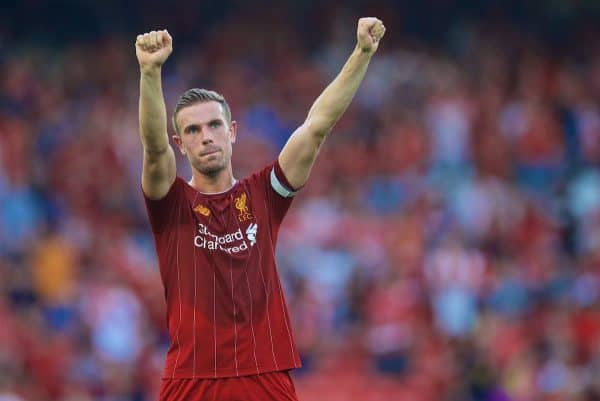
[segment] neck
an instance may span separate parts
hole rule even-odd
[[[219,193],[227,191],[234,185],[236,181],[233,175],[231,167],[222,170],[214,176],[210,176],[193,169],[192,179],[190,181],[190,185],[200,192],[207,194]]]

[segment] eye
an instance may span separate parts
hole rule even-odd
[[[220,121],[211,121],[209,124],[210,128],[214,128],[213,129],[220,127],[221,123]]]
[[[197,133],[198,131],[198,127],[194,125],[189,127],[188,126],[187,132],[193,134],[193,133]]]

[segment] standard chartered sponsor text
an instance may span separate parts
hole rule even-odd
[[[230,254],[242,252],[248,250],[249,246],[244,236],[241,228],[233,232],[222,235],[216,235],[209,231],[205,224],[199,223],[198,226],[198,234],[194,238],[194,245],[197,247],[210,250],[220,250]]]

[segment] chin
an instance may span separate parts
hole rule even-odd
[[[207,163],[205,164],[199,164],[193,167],[197,170],[197,171],[204,175],[210,176],[212,177],[217,175],[222,171],[225,169],[225,165],[220,163]]]

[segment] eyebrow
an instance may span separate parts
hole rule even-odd
[[[209,125],[216,122],[217,123],[221,123],[221,124],[225,121],[221,118],[214,118],[204,123],[198,124],[196,124],[196,123],[185,126],[183,131],[185,132],[189,132],[192,128],[198,128],[202,125]]]

